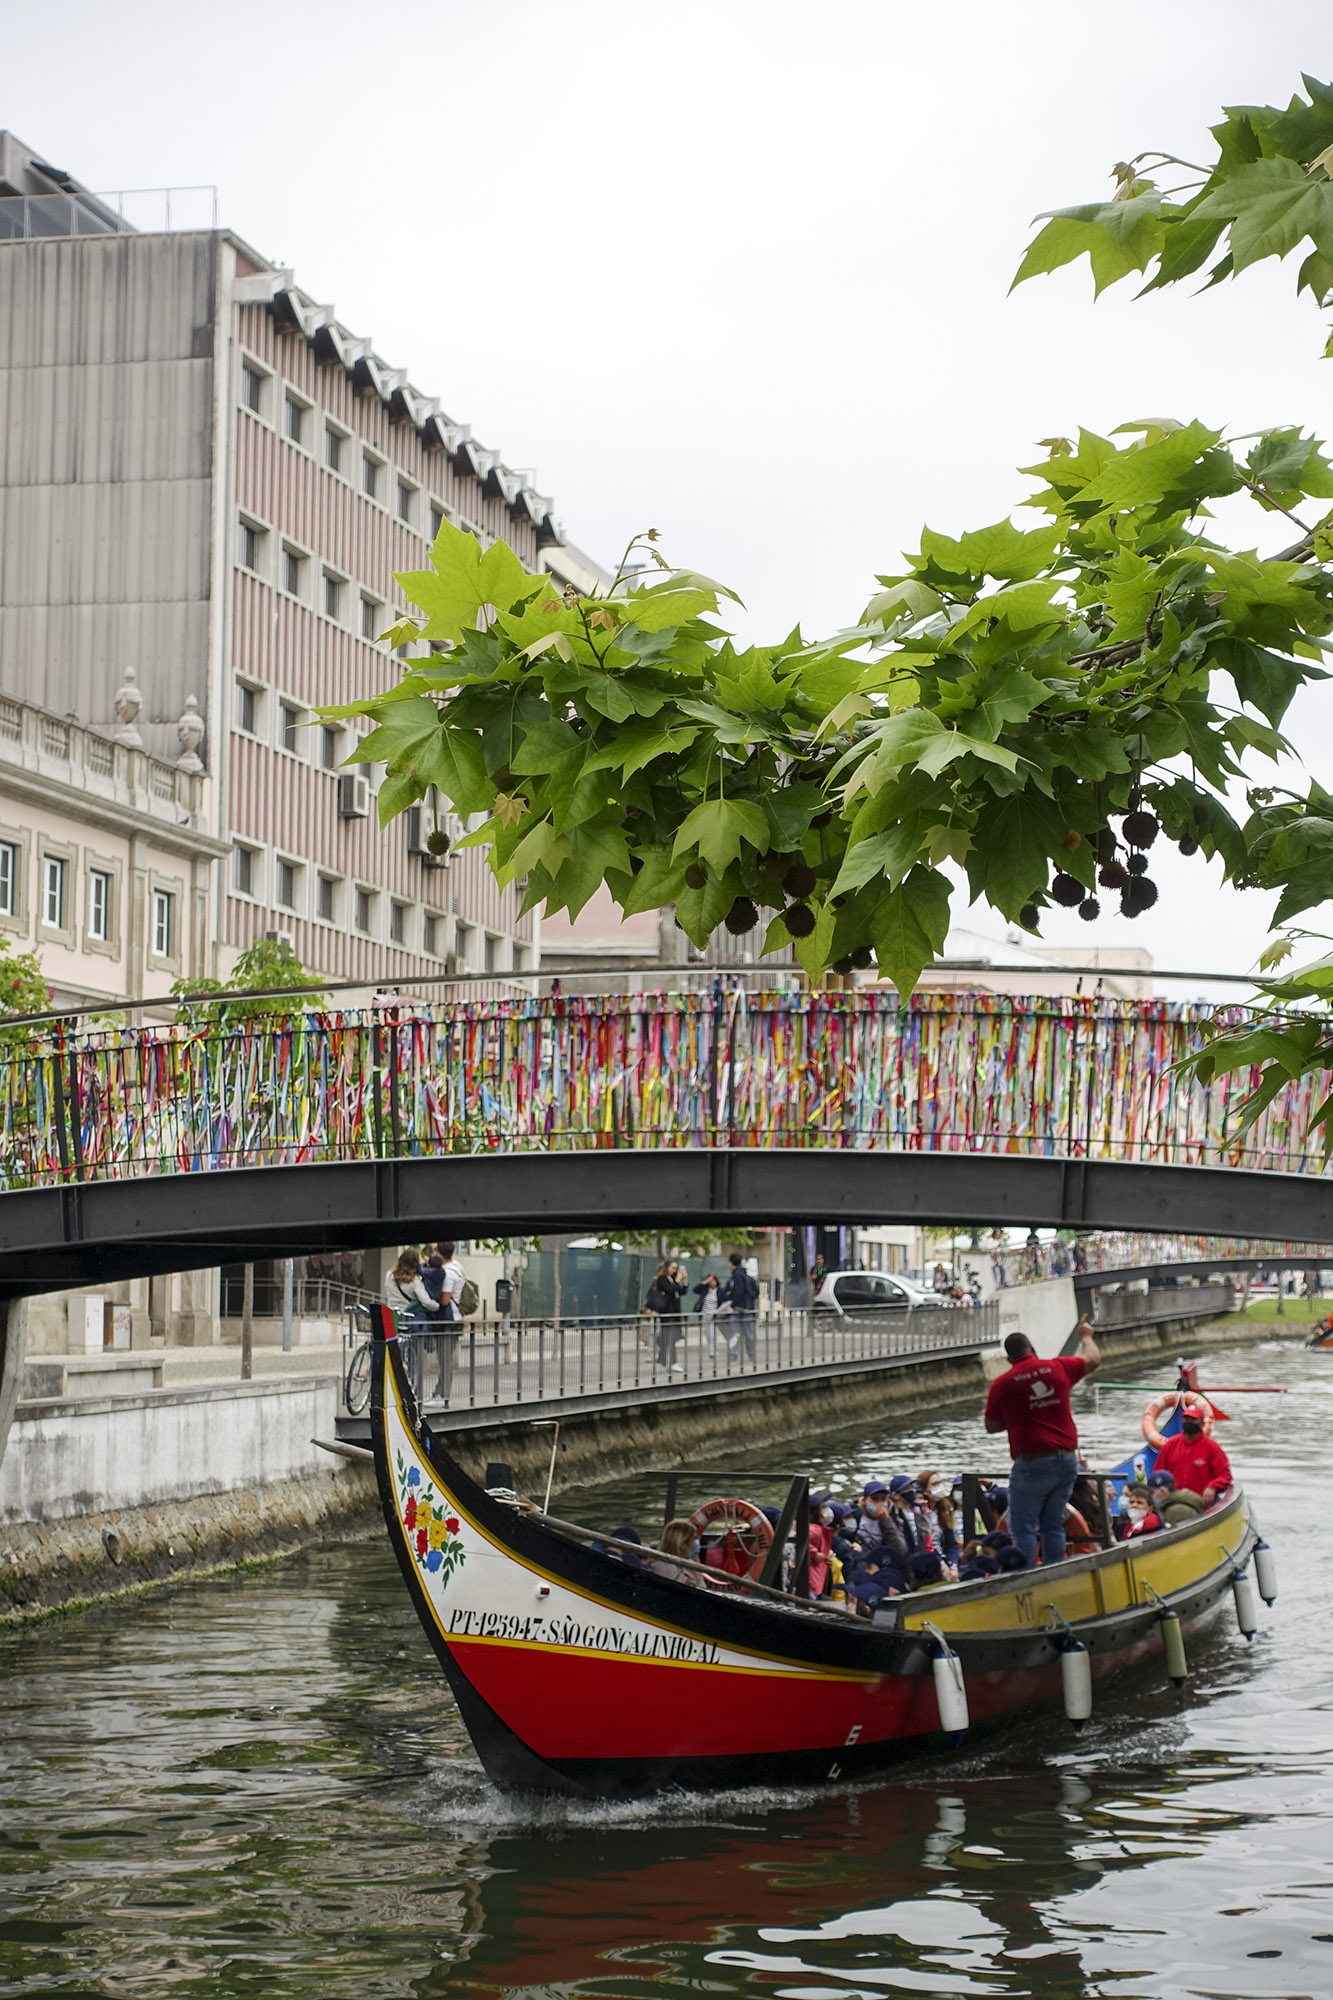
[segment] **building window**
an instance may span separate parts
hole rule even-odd
[[[66,886],[66,862],[57,856],[43,856],[42,871],[42,922],[46,927],[58,930],[65,930]]]
[[[323,921],[333,922],[335,913],[335,878],[325,875],[320,875],[317,880],[316,911],[318,918]]]
[[[297,865],[291,862],[279,858],[276,865],[275,884],[275,898],[278,905],[288,909],[295,909],[297,885]]]
[[[236,556],[237,565],[256,574],[260,574],[265,536],[264,530],[243,518],[238,521]]]
[[[0,842],[0,916],[15,917],[17,913],[18,851],[15,844],[8,842]]]
[[[90,869],[88,879],[87,931],[90,939],[104,943],[110,939],[112,879],[105,870]]]
[[[241,380],[241,399],[243,407],[258,415],[262,413],[265,379],[261,371],[245,361],[242,365]]]
[[[443,508],[440,504],[432,502],[430,506],[430,532],[432,544],[438,537],[446,516]]]
[[[152,952],[158,958],[169,959],[174,956],[175,934],[175,924],[174,897],[171,892],[155,888],[152,894]]]
[[[237,846],[234,851],[233,880],[235,890],[241,895],[252,896],[255,892],[255,850],[242,846]]]
[[[289,394],[285,398],[284,425],[286,436],[298,445],[303,443],[308,414],[308,407]]]
[[[238,682],[236,693],[236,727],[240,730],[252,735],[257,735],[260,691],[256,687]]]
[[[321,762],[324,769],[336,769],[340,761],[340,740],[341,732],[334,726],[325,725],[321,731]]]
[[[324,615],[333,620],[340,620],[342,615],[342,606],[344,587],[343,579],[325,570],[323,578]]]
[[[283,554],[283,587],[291,595],[298,598],[303,595],[304,583],[305,558],[297,551],[284,545]]]
[[[406,943],[408,906],[396,901],[391,903],[389,929],[391,942],[401,945]]]
[[[512,969],[516,972],[526,971],[527,956],[525,947],[515,944],[512,950]]]
[[[331,425],[325,425],[325,463],[330,470],[336,473],[340,471],[345,437]]]
[[[382,465],[380,461],[367,454],[363,454],[362,484],[364,493],[374,500],[378,495]]]
[[[439,956],[439,916],[427,912],[423,919],[423,950],[426,955]]]
[[[354,922],[356,930],[363,934],[369,934],[372,925],[373,903],[372,893],[367,889],[359,887],[355,890],[354,909]]]
[[[455,923],[455,955],[464,969],[469,969],[471,961],[472,929],[463,923]]]
[[[489,973],[499,970],[500,946],[500,940],[492,934],[486,933],[484,940],[484,970]]]
[[[397,488],[397,508],[399,519],[409,524],[413,521],[416,490],[409,483],[400,479]]]
[[[294,755],[299,755],[301,746],[302,712],[299,708],[283,701],[280,705],[282,748]]]
[[[361,633],[364,638],[373,640],[377,637],[383,608],[376,600],[363,596],[361,600]]]

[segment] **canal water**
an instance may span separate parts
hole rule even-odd
[[[752,1791],[624,1806],[533,1803],[495,1795],[481,1774],[383,1546],[343,1546],[0,1636],[0,1994],[150,2000],[261,1996],[266,2000],[461,2000],[461,1996],[651,2000],[669,1994],[847,2000],[896,1995],[1056,1997],[1325,1996],[1333,1987],[1333,1543],[1329,1537],[1333,1359],[1274,1343],[1209,1357],[1206,1381],[1287,1384],[1288,1396],[1235,1397],[1224,1436],[1279,1559],[1282,1596],[1248,1649],[1228,1620],[1196,1654],[1183,1701],[1152,1672],[1106,1692],[1081,1738],[1056,1716],[1023,1722],[1004,1736],[854,1789]],[[750,1456],[751,1465],[801,1466],[846,1489],[871,1473],[984,1465],[995,1453],[974,1415],[823,1435]],[[1084,1442],[1107,1463],[1137,1434],[1141,1397],[1080,1393]],[[648,1483],[562,1495],[562,1510],[602,1526],[653,1521]]]

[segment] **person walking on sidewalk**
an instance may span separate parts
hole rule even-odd
[[[1044,1565],[1063,1560],[1066,1554],[1065,1509],[1078,1473],[1078,1436],[1070,1405],[1071,1388],[1100,1366],[1101,1355],[1086,1315],[1077,1325],[1078,1355],[1048,1359],[1039,1358],[1025,1334],[1010,1334],[1003,1346],[1012,1365],[990,1385],[983,1420],[988,1434],[1007,1432],[1013,1465],[1008,1490],[1008,1533],[1029,1566],[1035,1562],[1039,1534]]]
[[[683,1329],[681,1299],[687,1288],[687,1281],[680,1279],[678,1263],[674,1260],[667,1260],[660,1265],[653,1279],[646,1301],[646,1310],[653,1316],[656,1333],[654,1362],[672,1372],[684,1372],[683,1364],[676,1359],[676,1351]]]
[[[736,1250],[730,1254],[731,1273],[719,1292],[719,1303],[729,1305],[733,1329],[729,1344],[733,1354],[742,1348],[750,1360],[755,1360],[755,1338],[756,1310],[759,1292],[758,1282],[747,1269],[743,1255]]]

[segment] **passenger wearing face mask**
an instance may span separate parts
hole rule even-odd
[[[918,1475],[916,1484],[920,1497],[918,1509],[926,1535],[923,1546],[932,1548],[941,1555],[945,1564],[952,1567],[956,1562],[960,1546],[950,1487],[937,1469],[927,1469]]]
[[[811,1502],[809,1528],[810,1594],[812,1598],[823,1597],[827,1592],[830,1580],[830,1559],[832,1551],[832,1529],[833,1515],[826,1498]]]
[[[1158,1531],[1162,1526],[1161,1518],[1152,1508],[1146,1483],[1135,1482],[1125,1487],[1126,1510],[1123,1518],[1126,1524],[1123,1539],[1128,1540]]]

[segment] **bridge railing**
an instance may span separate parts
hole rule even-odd
[[[665,1326],[648,1315],[552,1321],[461,1323],[452,1331],[423,1330],[402,1334],[410,1378],[425,1412],[553,1402],[626,1390],[657,1390],[686,1382],[713,1382],[863,1364],[910,1354],[971,1352],[1000,1340],[997,1300],[972,1309],[913,1308],[893,1314],[852,1316],[803,1308],[762,1313],[746,1326],[724,1314],[715,1318],[711,1339],[696,1315]],[[368,1326],[351,1321],[345,1343],[343,1408],[350,1415],[361,1415],[369,1399]]]
[[[1192,1263],[1251,1261],[1283,1269],[1330,1265],[1330,1249],[1328,1244],[1196,1234],[1106,1231],[1017,1246],[1006,1243],[968,1253],[974,1260],[989,1254],[994,1281],[999,1288],[1012,1288],[1054,1277],[1120,1272],[1148,1267]]]
[[[0,1179],[5,1187],[244,1166],[493,1151],[718,1146],[1034,1154],[1317,1171],[1323,1160],[1305,1135],[1321,1089],[1314,1078],[1288,1086],[1241,1139],[1238,1110],[1255,1077],[1243,1073],[1202,1085],[1176,1067],[1216,1008],[1155,1001],[918,994],[909,1006],[879,991],[840,994],[744,993],[554,997],[264,1016],[227,1027],[199,1020],[8,1041],[0,1055]]]

